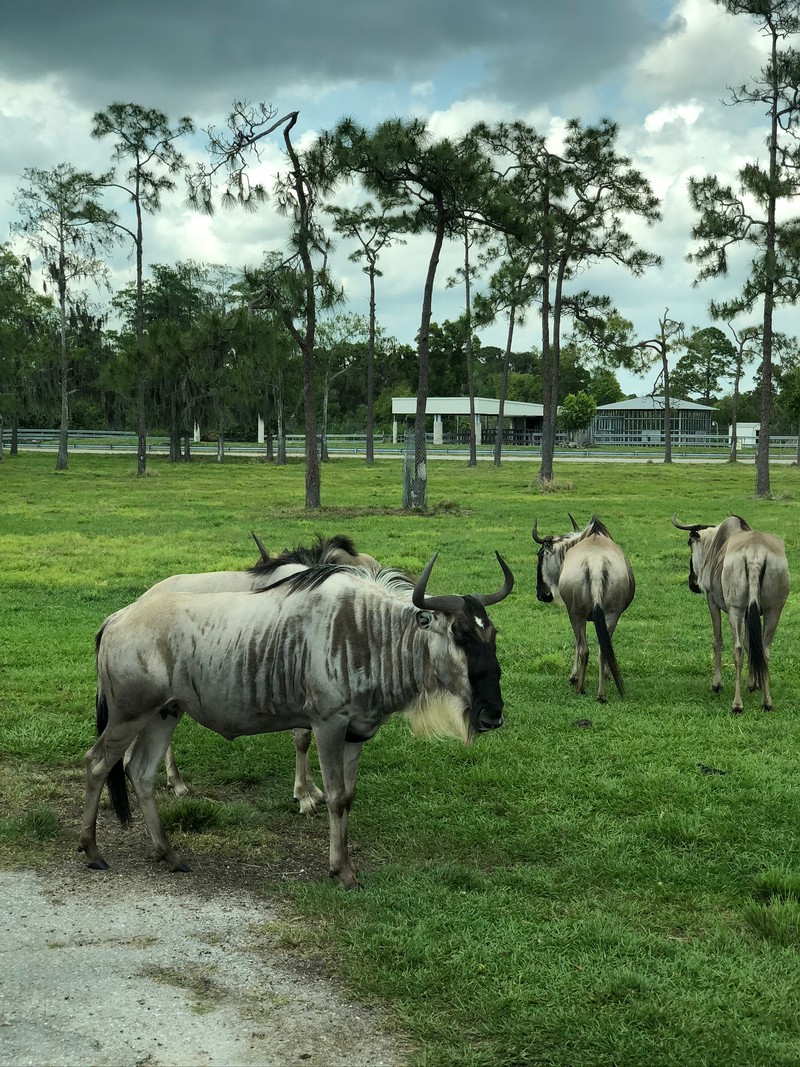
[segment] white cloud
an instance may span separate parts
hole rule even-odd
[[[681,105],[660,107],[646,116],[644,120],[644,129],[649,133],[655,133],[661,131],[666,124],[680,123],[689,127],[698,121],[704,110],[703,106],[696,101]]]

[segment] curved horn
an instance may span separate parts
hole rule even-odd
[[[454,595],[435,597],[426,597],[425,592],[428,580],[434,564],[438,556],[438,550],[429,561],[416,584],[412,596],[412,602],[416,608],[434,611],[454,612],[461,609],[464,604],[464,597]]]
[[[251,534],[258,548],[262,558],[262,562],[268,562],[270,559],[269,554],[267,550],[260,539],[255,533],[251,531]]]
[[[532,537],[534,542],[541,545],[545,543],[545,539],[541,538],[538,534],[537,529],[537,524],[538,520],[535,519],[532,531]]]
[[[514,585],[514,576],[510,569],[500,554],[495,549],[495,554],[504,574],[505,578],[504,583],[501,589],[495,593],[488,595],[479,595],[476,597],[485,607],[499,602],[507,597],[513,589]]]
[[[678,529],[693,532],[697,532],[701,530],[709,528],[708,524],[693,524],[689,525],[681,524],[677,521],[677,512],[672,516],[671,523]]]
[[[577,523],[575,519],[572,514],[568,512],[568,516],[571,521],[573,530],[574,532],[578,532],[582,529]]]

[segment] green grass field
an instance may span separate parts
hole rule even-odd
[[[773,501],[755,500],[753,467],[561,464],[557,491],[540,494],[535,486],[536,464],[429,464],[430,515],[400,513],[400,464],[337,460],[324,467],[322,512],[305,513],[302,465],[275,468],[250,460],[175,466],[151,458],[149,478],[137,480],[131,458],[72,455],[68,472],[54,475],[52,455],[24,454],[0,467],[0,863],[82,864],[74,842],[82,794],[82,759],[94,733],[93,636],[104,617],[171,572],[247,567],[257,559],[251,529],[273,550],[342,531],[384,562],[415,572],[439,549],[431,593],[490,591],[502,583],[493,550],[502,552],[518,579],[513,596],[495,608],[507,725],[468,749],[449,741],[415,741],[404,721],[389,722],[364,750],[351,829],[365,892],[347,895],[327,880],[327,819],[301,819],[291,807],[292,749],[287,734],[226,741],[187,721],[176,732],[176,753],[193,794],[178,802],[161,789],[158,801],[174,842],[202,881],[203,858],[223,854],[265,868],[264,890],[288,902],[285,945],[325,954],[332,969],[363,999],[382,1003],[416,1043],[418,1064],[524,1065],[799,1064],[800,1060],[800,771],[800,685],[797,593],[790,596],[772,652],[773,714],[761,712],[759,694],[745,695],[745,714],[731,716],[732,656],[726,622],[723,694],[711,694],[711,632],[705,600],[689,593],[687,538],[668,521],[716,523],[732,511],[785,539],[795,589],[800,557],[800,471],[773,467]],[[581,522],[598,512],[629,556],[637,579],[637,597],[618,628],[614,643],[628,693],[623,702],[611,687],[605,707],[570,690],[571,632],[564,610],[536,602],[533,519],[543,534],[569,529],[568,510]],[[124,832],[105,814],[99,829],[100,847],[115,870],[124,870],[123,839],[153,852],[140,822]],[[597,687],[594,637],[586,692]],[[154,877],[171,877],[153,861]]]

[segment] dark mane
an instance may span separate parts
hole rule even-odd
[[[746,532],[750,532],[751,528],[747,522],[740,515],[732,514],[728,517],[739,521],[741,530]]]
[[[336,535],[327,539],[318,534],[316,544],[309,546],[298,545],[291,549],[284,549],[279,555],[260,560],[253,566],[248,569],[248,573],[262,575],[271,573],[277,568],[290,563],[303,565],[310,568],[322,564],[329,563],[334,552],[343,551],[354,557],[358,554],[352,539],[344,535]]]
[[[281,579],[261,592],[271,592],[283,586],[291,593],[316,589],[333,575],[341,573],[367,575],[366,571],[346,565],[318,563],[307,567],[305,571],[300,571]]]
[[[589,526],[587,528],[587,535],[597,535],[604,536],[613,541],[613,539],[608,529],[598,516],[594,515],[590,520]]]
[[[405,574],[390,568],[384,568],[376,573],[370,570],[356,565],[323,563],[317,563],[302,571],[296,572],[281,579],[270,586],[257,592],[270,592],[281,587],[286,587],[289,593],[316,589],[334,574],[349,574],[380,586],[401,597],[413,590],[415,582]]]

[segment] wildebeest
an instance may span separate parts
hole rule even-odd
[[[112,802],[122,823],[129,819],[125,774],[132,781],[149,835],[171,871],[186,869],[174,852],[159,817],[154,796],[154,781],[179,717],[184,713],[226,737],[311,727],[317,741],[330,822],[330,871],[347,889],[358,885],[347,849],[347,828],[360,750],[392,713],[404,710],[421,724],[436,716],[439,730],[469,740],[473,734],[501,727],[503,706],[495,631],[485,608],[509,596],[515,579],[498,553],[504,585],[490,596],[427,596],[426,589],[436,555],[427,564],[408,602],[375,576],[340,566],[311,567],[260,593],[164,594],[143,599],[107,618],[97,636],[97,723],[99,738],[86,755],[87,788],[79,842],[93,868],[108,869],[96,843],[96,820],[102,784],[108,779]],[[135,740],[135,745],[123,773],[122,757]]]
[[[362,567],[374,573],[380,569],[380,564],[370,555],[358,552],[352,539],[342,534],[327,538],[318,535],[315,544],[308,546],[297,545],[272,557],[254,532],[253,536],[260,553],[260,559],[255,565],[243,571],[219,571],[173,575],[157,583],[146,591],[140,599],[168,592],[185,592],[198,593],[259,591],[267,588],[291,574],[311,566],[322,564],[339,564]],[[293,737],[296,758],[293,794],[301,814],[314,814],[325,796],[314,781],[308,754],[312,736],[309,730],[294,730]],[[168,784],[179,797],[189,792],[176,763],[172,743],[165,754],[165,760]]]
[[[732,713],[740,713],[743,709],[740,686],[743,647],[747,649],[749,690],[763,689],[763,710],[772,710],[769,680],[770,647],[789,591],[789,571],[783,542],[778,536],[754,530],[739,516],[731,515],[717,526],[679,523],[673,514],[672,523],[677,529],[689,531],[690,563],[689,587],[692,592],[706,594],[713,630],[714,667],[712,690],[719,693],[722,684],[721,661],[722,640],[721,611],[727,612],[733,638],[735,683]]]
[[[533,540],[539,545],[537,564],[537,598],[542,602],[562,601],[566,607],[575,637],[574,661],[569,681],[583,695],[588,658],[586,631],[587,620],[594,623],[599,645],[599,680],[597,701],[606,703],[605,684],[607,670],[611,673],[620,695],[624,697],[624,686],[611,641],[618,619],[634,599],[635,583],[630,564],[600,519],[595,515],[582,531],[570,514],[573,532],[541,538],[535,521],[532,532]]]

